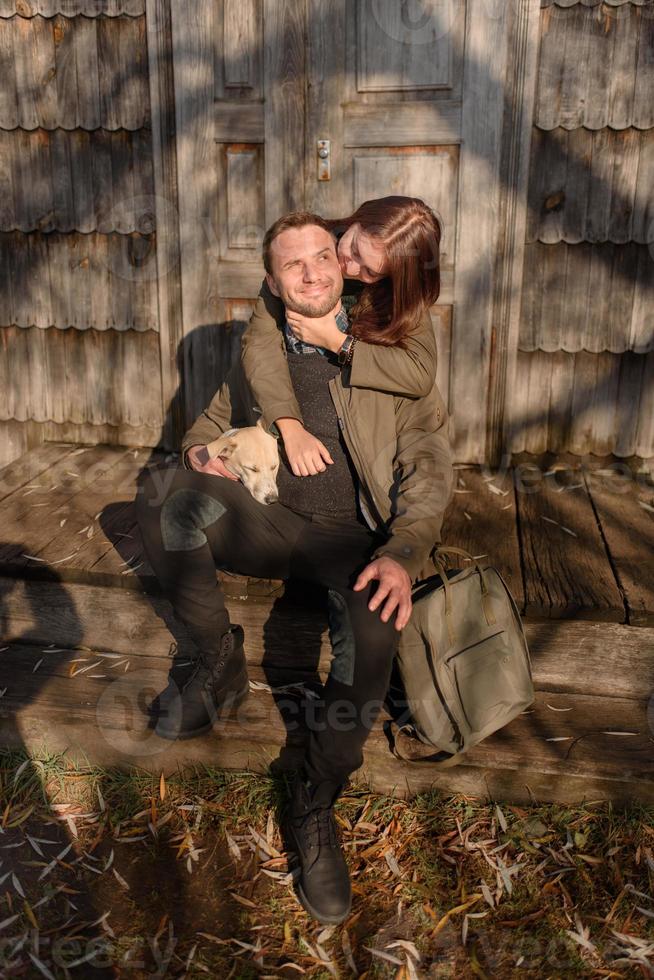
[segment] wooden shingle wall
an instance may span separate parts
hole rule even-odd
[[[0,462],[7,462],[38,441],[63,439],[92,443],[155,445],[161,433],[162,411],[153,170],[145,0],[0,0],[0,345]]]
[[[654,450],[654,3],[644,0],[541,0],[541,34],[528,190],[528,210],[516,378],[510,415],[509,449],[515,452],[565,451],[651,458]]]

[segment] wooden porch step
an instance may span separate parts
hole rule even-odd
[[[195,648],[184,626],[177,621],[168,602],[164,597],[106,587],[4,578],[0,578],[3,601],[0,611],[0,628],[3,645],[29,646],[41,651],[54,644],[82,657],[107,651],[147,663],[150,658],[167,659],[173,646],[180,654],[192,654]],[[524,623],[537,690],[645,700],[654,692],[654,628],[628,627],[618,624],[557,620]],[[331,656],[324,606],[299,602],[290,592],[280,597],[249,599],[227,598],[231,621],[244,627],[246,660],[253,666],[273,665],[282,670],[328,670]],[[3,654],[3,676],[9,676],[9,662]]]
[[[302,755],[303,729],[288,730],[288,712],[301,689],[284,693],[285,705],[262,685],[319,684],[329,669],[330,655],[322,594],[301,585],[221,573],[232,621],[244,625],[252,691],[240,713],[211,735],[172,745],[139,726],[139,704],[164,686],[173,642],[182,656],[194,647],[163,596],[143,551],[133,507],[139,473],[147,466],[164,485],[177,459],[151,450],[53,443],[37,448],[0,472],[0,647],[3,666],[0,703],[0,739],[6,743],[62,751],[97,764],[139,765],[157,772],[196,760],[223,766],[264,770],[270,762],[295,766]],[[454,770],[439,770],[431,763],[404,763],[390,754],[382,715],[366,746],[364,765],[354,780],[405,796],[432,785],[445,791],[518,800],[638,799],[653,801],[651,753],[654,717],[654,523],[652,486],[634,481],[617,489],[612,478],[549,465],[529,474],[524,469],[491,475],[479,467],[458,467],[456,493],[445,518],[442,540],[487,558],[503,573],[524,616],[537,693],[535,708],[476,749]],[[88,670],[71,678],[71,661],[82,657]]]
[[[651,689],[654,630],[627,628],[626,656],[617,667],[609,641],[626,631],[616,625],[580,624],[533,624],[529,641],[533,651],[537,695],[534,707],[472,751],[457,768],[440,770],[432,763],[403,763],[390,753],[384,725],[391,715],[384,710],[366,744],[364,764],[352,779],[375,790],[409,796],[428,787],[487,798],[527,801],[533,798],[563,802],[597,799],[654,801],[654,756],[652,752],[652,705],[645,692]],[[303,723],[311,691],[318,692],[329,662],[307,663],[249,662],[251,694],[233,715],[219,720],[211,734],[182,742],[168,742],[148,730],[143,707],[167,682],[168,657],[43,647],[12,641],[2,653],[7,688],[0,699],[0,740],[7,745],[25,745],[30,752],[65,751],[71,759],[86,764],[137,766],[156,773],[169,773],[178,766],[198,761],[227,768],[245,767],[264,772],[271,763],[280,769],[298,765],[308,733]],[[588,670],[573,689],[566,666],[572,651],[583,647]]]

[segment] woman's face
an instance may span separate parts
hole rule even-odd
[[[384,247],[378,239],[362,230],[358,223],[350,226],[339,240],[337,250],[343,276],[347,278],[360,280],[366,284],[376,283],[388,274],[388,262]]]

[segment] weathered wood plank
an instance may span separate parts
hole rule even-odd
[[[55,49],[53,33],[53,21],[38,17],[31,20],[16,17],[7,22],[13,27],[14,63],[19,119],[19,125],[22,129],[31,130],[39,126],[46,128],[56,126],[58,113],[56,84]]]
[[[377,784],[402,786],[409,775],[424,788],[433,784],[446,791],[485,796],[500,776],[505,799],[524,799],[535,780],[541,799],[561,799],[561,782],[568,802],[585,798],[636,799],[651,802],[654,797],[654,767],[645,701],[539,694],[532,709],[474,749],[453,769],[440,771],[431,763],[400,763],[390,754],[383,728],[389,713],[382,711],[364,749],[364,765],[355,776],[370,778]],[[21,684],[9,687],[0,703],[0,739],[11,744],[17,732],[30,750],[45,744],[51,751],[65,743],[86,754],[87,762],[105,764],[110,759],[123,766],[144,765],[152,771],[167,771],[177,748],[148,731],[143,706],[167,679],[167,662],[151,660],[145,668],[131,658],[126,672],[121,661],[90,662],[90,669],[76,676],[66,676],[62,653],[49,653],[23,647],[11,647],[12,674]],[[230,715],[217,718],[212,734],[184,743],[186,760],[216,761],[216,747],[235,743],[257,747],[269,761],[288,759],[287,748],[301,749],[307,737],[305,718],[308,693],[299,688],[274,693],[257,689]],[[250,680],[277,685],[281,675],[269,676],[262,668],[250,668]],[[291,683],[301,680],[298,674],[292,674]]]
[[[444,144],[451,145],[461,143],[461,104],[458,100],[414,101],[409,112],[404,103],[375,104],[365,103],[350,103],[343,106],[344,146],[422,146]]]
[[[487,404],[487,423],[488,443],[486,457],[493,465],[498,465],[505,451],[505,431],[510,428],[512,416],[511,401],[516,385],[517,350],[520,325],[520,285],[524,261],[531,137],[534,105],[535,79],[538,57],[539,11],[537,0],[513,6],[513,16],[510,21],[512,57],[503,98],[508,108],[503,119],[501,152],[499,212],[496,273],[499,287],[495,292],[492,317],[495,335],[491,350],[489,368],[490,383]]]
[[[226,243],[228,249],[260,249],[265,229],[264,222],[263,157],[260,145],[232,144],[226,147],[225,157],[226,173],[226,184],[223,195],[226,206]]]
[[[0,500],[3,500],[21,487],[25,487],[44,473],[52,466],[75,450],[76,446],[72,443],[53,443],[40,445],[30,450],[0,469]]]
[[[603,536],[606,540],[613,566],[627,605],[628,620],[631,625],[654,625],[654,516],[645,507],[651,507],[654,500],[654,487],[644,484],[636,485],[633,480],[616,470],[613,477],[606,473],[587,472],[585,478],[586,485],[601,524]]]
[[[93,649],[110,649],[115,652],[146,657],[167,655],[173,641],[183,653],[194,651],[194,645],[185,628],[176,618],[168,601],[159,595],[146,595],[131,589],[93,586],[65,581],[58,582],[34,581],[0,577],[0,591],[3,596],[0,624],[2,637],[34,644],[48,644],[54,636],[60,646],[84,645]],[[244,626],[246,656],[254,665],[264,661],[283,666],[305,667],[331,658],[325,612],[318,595],[301,605],[292,593],[288,596],[244,600],[237,598],[243,578],[224,584],[231,620]]]
[[[647,359],[633,352],[592,354],[584,350],[572,354],[562,350],[549,353],[537,349],[530,352],[518,350],[518,381],[514,387],[511,424],[507,447],[512,453],[572,452],[580,456],[590,453],[601,455],[612,453],[620,457],[638,455],[647,459],[654,454],[654,437],[651,372]]]
[[[490,480],[490,473],[483,473],[477,468],[457,467],[454,495],[445,515],[441,537],[443,547],[451,545],[463,548],[474,556],[485,555],[485,560],[496,567],[507,583],[519,609],[524,608],[524,589],[520,567],[520,556],[516,520],[515,494],[511,473],[500,471]],[[491,490],[491,486],[497,488],[498,494]]]
[[[574,356],[561,351],[551,355],[551,385],[549,394],[548,436],[546,442],[547,449],[553,452],[561,452],[565,450],[569,443],[571,409],[574,377]],[[522,356],[529,361],[533,357],[544,356],[536,354]]]
[[[0,215],[0,230],[40,231],[44,233],[53,231],[68,232],[76,230],[86,233],[94,231],[127,233],[144,230],[142,211],[134,207],[134,199],[153,194],[152,170],[150,154],[145,157],[140,153],[142,138],[139,131],[93,131],[56,129],[51,131],[39,129],[32,131],[0,131],[0,157],[7,162],[7,169],[0,177],[3,199]],[[122,169],[103,173],[102,159],[106,152],[123,161]]]
[[[228,102],[216,101],[213,107],[213,117],[214,121],[213,136],[216,141],[230,143],[236,142],[251,143],[263,143],[265,138],[264,133],[264,122],[265,112],[263,103]]]
[[[590,242],[581,242],[573,248],[567,248],[564,263],[565,283],[560,282],[554,287],[556,291],[563,293],[563,302],[566,313],[561,324],[559,336],[560,340],[559,349],[568,352],[575,352],[585,343],[589,343],[593,348],[596,342],[595,337],[599,325],[592,313],[592,299],[590,295],[590,276],[593,246]],[[545,306],[542,311],[543,317],[548,323],[541,335],[536,337],[535,346],[543,346],[556,350],[555,338],[549,327],[549,310]],[[536,334],[540,334],[538,326]]]
[[[178,191],[181,285],[182,295],[182,333],[187,339],[184,345],[184,415],[186,426],[194,419],[192,399],[193,380],[192,375],[193,345],[187,336],[197,334],[197,328],[217,323],[219,319],[216,286],[215,254],[212,245],[212,219],[219,190],[216,162],[217,152],[213,136],[213,99],[216,52],[215,23],[218,5],[206,3],[189,6],[181,0],[171,2],[172,47],[175,88],[177,182]]]
[[[43,441],[43,434],[42,427],[33,421],[23,422],[13,419],[11,420],[0,420],[0,469],[5,467],[13,461],[18,461],[22,455],[41,445]]]
[[[539,467],[521,467],[516,478],[518,522],[525,579],[526,616],[578,618],[602,621],[624,622],[625,612],[622,596],[615,581],[587,491],[584,486],[573,488],[575,484],[582,483],[577,474],[563,471],[544,476]]]
[[[223,48],[225,88],[253,88],[255,80],[253,69],[254,54],[257,43],[257,14],[255,0],[224,0],[223,27]]]
[[[130,656],[166,657],[173,642],[184,655],[194,649],[184,625],[177,620],[168,601],[159,594],[65,581],[39,581],[0,577],[0,591],[3,597],[0,615],[0,634],[8,641],[47,646],[54,638],[59,646],[70,647],[82,645],[94,650],[110,650]],[[538,622],[524,621],[536,689],[545,692],[642,700],[654,687],[654,629],[580,620],[553,620]],[[302,669],[329,664],[330,654],[324,602],[319,591],[300,597],[292,588],[283,596],[252,596],[253,583],[238,577],[223,579],[231,621],[243,625],[247,662]],[[241,596],[250,590],[251,597],[245,601]]]
[[[4,129],[19,127],[25,130],[67,128],[82,125],[89,129],[139,129],[149,122],[149,101],[147,97],[147,63],[145,37],[145,17],[70,17],[57,14],[52,17],[12,17],[0,20],[0,27],[5,36],[3,46],[13,51],[16,87],[5,104],[8,113],[0,115],[0,127]],[[121,50],[130,63],[129,73],[125,73],[120,55]],[[56,36],[64,41],[60,48],[55,41]],[[65,79],[63,86],[59,76],[59,69]]]
[[[646,416],[647,383],[644,374],[648,358],[629,350],[619,357],[619,379],[611,444],[616,456],[626,458],[638,455],[638,428],[641,416]]]
[[[654,19],[651,15],[651,10],[639,11],[639,35],[634,88],[633,119],[631,125],[644,129],[651,129],[654,125],[654,101],[651,97],[652,87],[654,80],[654,62],[650,55],[654,47]]]
[[[593,452],[602,456],[614,451],[616,447],[616,436],[618,431],[623,438],[626,434],[625,418],[617,413],[621,383],[622,369],[621,358],[606,351],[596,357],[597,379],[588,399],[589,409],[589,420],[591,424]],[[636,402],[634,409],[638,407]]]
[[[519,360],[525,362],[527,370],[522,376],[523,380],[520,385],[522,389],[523,409],[520,419],[524,433],[524,447],[527,452],[538,454],[547,450],[547,422],[553,359],[542,351],[537,351],[528,356],[520,356]]]
[[[119,128],[138,129],[150,121],[147,70],[147,47],[145,17],[134,18],[124,17],[120,18],[100,18],[91,21],[97,31],[98,59],[98,82],[103,128],[114,130]],[[83,87],[83,79],[79,79],[78,86]]]
[[[84,492],[97,477],[113,467],[117,461],[125,455],[124,447],[104,447],[85,447],[75,455],[67,454],[38,477],[39,488],[32,491],[17,489],[3,499],[0,505],[0,518],[3,528],[3,539],[0,545],[0,560],[6,568],[10,566],[15,570],[22,569],[32,562],[22,554],[33,555],[32,548],[38,548],[50,536],[57,533],[59,509],[77,494]]]
[[[651,348],[651,331],[645,311],[651,307],[654,294],[647,246],[634,242],[618,245],[605,241],[594,243],[544,245],[539,242],[525,245],[526,262],[522,282],[523,316],[519,341],[520,350],[556,350],[621,353],[630,349],[646,352]]]
[[[329,217],[343,216],[351,212],[352,201],[351,165],[347,157],[344,138],[345,116],[343,101],[347,74],[346,21],[347,17],[346,0],[310,0],[307,4],[307,42],[306,69],[307,73],[305,150],[307,165],[307,179],[305,183],[305,205],[307,209]],[[317,180],[318,154],[318,140],[330,139],[330,180]]]
[[[654,457],[654,351],[646,356],[643,374],[643,384],[641,392],[641,406],[638,423],[638,429],[635,447],[635,451],[641,456],[648,460]]]
[[[30,18],[36,16],[51,17],[59,13],[70,19],[79,15],[90,18],[102,16],[113,17],[124,15],[131,16],[136,16],[145,12],[145,0],[102,0],[102,4],[96,0],[0,0],[0,18],[7,18],[12,17],[18,13],[21,17]]]
[[[392,0],[382,0],[375,4],[373,17],[370,3],[357,4],[357,88],[363,92],[395,91],[437,88],[451,88],[454,37],[451,22],[449,31],[443,29],[443,12],[437,0],[426,0],[421,7],[421,27],[406,17],[403,10]]]
[[[97,444],[118,445],[132,447],[155,446],[159,445],[161,433],[161,425],[153,426],[131,426],[123,423],[113,426],[108,424],[94,425],[87,423],[79,423],[67,422],[59,423],[51,422],[35,423],[30,423],[43,437],[44,441],[64,441],[73,443],[78,446],[82,444],[90,445]]]
[[[74,553],[64,563],[68,569],[89,570],[97,560],[98,548],[103,555],[113,543],[105,537],[104,526],[115,513],[121,502],[126,503],[134,498],[137,473],[133,451],[117,449],[111,466],[105,471],[100,472],[54,511],[50,528],[43,530],[39,539],[35,539],[29,553],[52,565],[62,557]],[[91,545],[98,539],[95,549]]]
[[[264,0],[263,7],[265,29],[264,48],[264,86],[266,93],[266,105],[264,125],[266,149],[265,188],[265,222],[267,227],[286,212],[300,209],[304,206],[305,184],[305,90],[306,60],[305,39],[306,29],[304,0],[289,0],[281,5],[273,0]]]
[[[162,412],[159,337],[155,331],[118,330],[106,329],[100,331],[69,329],[42,330],[36,326],[27,328],[10,326],[1,328],[7,342],[0,350],[1,374],[9,378],[0,412],[0,417],[41,422],[149,426],[162,425]],[[113,377],[106,368],[112,364],[118,367]]]
[[[461,133],[464,149],[461,155],[458,187],[457,242],[455,262],[454,332],[465,334],[466,343],[453,345],[451,376],[455,459],[463,461],[481,463],[486,457],[486,410],[488,390],[495,252],[498,229],[502,119],[504,108],[498,80],[504,78],[512,57],[507,27],[510,11],[509,4],[491,8],[482,0],[468,0],[466,8],[464,49],[466,53],[465,82],[463,93]],[[479,186],[486,186],[485,208],[481,209],[475,204]],[[493,50],[493,74],[489,79],[487,53]]]
[[[541,128],[550,129],[561,126],[571,129],[582,127],[597,130],[609,127],[618,130],[628,127],[646,129],[652,126],[652,100],[645,95],[652,86],[652,64],[646,53],[651,47],[652,19],[648,12],[631,3],[625,4],[619,16],[602,13],[602,4],[594,8],[579,3],[563,9],[553,5],[542,11],[542,33],[536,121]]]
[[[111,343],[110,334],[130,330],[139,333],[158,330],[156,276],[147,276],[147,271],[135,271],[133,263],[136,254],[143,263],[154,243],[152,235],[138,239],[117,234],[111,235],[52,232],[48,234],[35,231],[26,236],[17,232],[0,232],[0,267],[6,275],[0,290],[0,326],[12,331],[22,328],[59,326],[60,330],[73,325],[82,335],[91,327],[109,335],[102,342]],[[131,297],[131,306],[125,306],[124,293]],[[57,345],[49,338],[48,347]],[[123,299],[115,295],[121,291]]]
[[[78,126],[94,131],[100,124],[101,114],[101,55],[98,42],[97,26],[91,18],[82,17],[70,20],[66,19],[61,26],[71,35],[67,40],[68,50],[66,55],[67,97],[60,100],[60,104],[67,107],[67,121],[72,129]],[[86,80],[84,84],[78,84],[78,78]]]

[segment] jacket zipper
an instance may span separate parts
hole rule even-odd
[[[352,431],[346,426],[343,416],[347,417],[347,410],[340,390],[335,379],[329,382],[329,387],[336,410],[338,422],[358,470],[361,481],[373,508],[376,512],[379,523],[382,527],[386,527],[386,522],[381,516],[381,510],[375,498],[372,481],[365,465]]]

